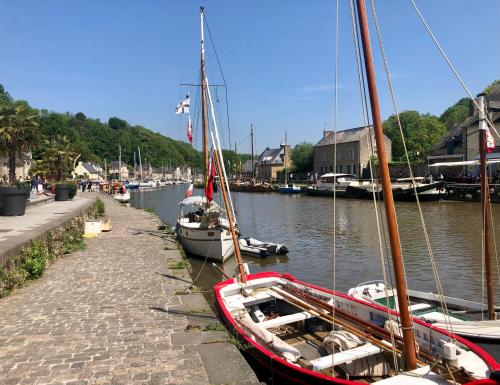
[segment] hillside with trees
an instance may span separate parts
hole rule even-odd
[[[140,147],[142,161],[157,167],[164,165],[181,166],[189,166],[199,170],[202,166],[202,154],[186,142],[174,140],[139,125],[131,125],[126,121],[117,117],[112,117],[106,122],[102,122],[98,119],[89,118],[82,111],[75,114],[54,112],[44,109],[38,110],[29,106],[26,101],[14,101],[1,84],[0,87],[0,100],[13,105],[21,106],[37,115],[38,135],[33,151],[33,159],[40,159],[44,150],[43,143],[52,138],[66,138],[70,146],[69,150],[80,155],[80,160],[96,163],[103,165],[105,158],[108,162],[118,159],[118,147],[120,143],[122,150],[122,161],[133,166],[135,150],[137,164],[139,160],[136,148]],[[239,155],[230,150],[224,150],[226,165],[230,164],[233,171],[235,165],[243,164],[250,155]],[[6,149],[0,147],[1,155],[6,155]]]

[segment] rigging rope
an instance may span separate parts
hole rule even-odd
[[[426,225],[417,190],[417,186],[414,177],[410,162],[406,143],[400,118],[399,111],[396,100],[395,93],[389,68],[386,53],[383,44],[379,22],[375,6],[375,0],[370,0],[371,8],[380,49],[382,56],[385,72],[390,92],[393,107],[400,133],[404,150],[405,156],[416,202],[425,240],[426,245],[429,256],[436,285],[440,299],[441,306],[445,313],[445,323],[452,333],[453,329],[446,302],[444,300],[444,292],[441,283],[429,236]],[[403,269],[406,270],[404,264],[404,257],[403,260]],[[409,296],[408,294],[408,303],[409,303]],[[408,287],[406,287],[407,291],[408,292]]]
[[[482,110],[472,94],[469,89],[465,83],[462,79],[455,67],[447,55],[435,36],[432,31],[429,25],[420,11],[415,2],[415,0],[410,0],[422,23],[425,27],[428,33],[435,44],[441,53],[450,68],[466,92],[467,93],[478,110],[478,111]],[[500,136],[496,129],[494,125],[485,113],[485,119],[490,128],[495,132],[497,136]]]
[[[229,117],[229,110],[228,95],[227,88],[228,90],[227,84],[217,52],[211,33],[206,16],[206,12],[204,15],[204,19],[205,23],[212,47],[213,48],[216,59],[222,78],[224,84],[225,92],[226,114],[228,134],[229,143],[231,148],[231,133]]]
[[[366,95],[365,84],[365,80],[363,74],[359,41],[356,18],[356,12],[354,12],[354,4],[353,0],[350,0],[350,7],[353,36],[355,46],[356,60],[357,67],[363,118],[365,126],[365,132],[367,132],[367,140],[371,157],[374,153],[372,139],[372,134],[369,125],[368,103]],[[394,318],[390,310],[389,303],[389,299],[387,273],[385,268],[384,253],[384,245],[382,241],[382,235],[380,219],[381,212],[379,210],[377,202],[373,172],[372,163],[370,158],[369,164],[372,192],[379,244],[380,259],[384,282],[384,288],[387,307],[386,306],[388,320],[393,320]],[[394,332],[394,328],[390,328],[390,333],[394,368],[398,371],[398,365],[396,345]]]

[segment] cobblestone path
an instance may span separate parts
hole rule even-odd
[[[106,200],[106,214],[112,219],[113,231],[87,241],[87,248],[59,260],[49,267],[42,278],[0,300],[0,384],[69,384],[73,385],[96,384],[163,384],[170,383],[209,384],[209,379],[197,347],[182,342],[174,343],[172,335],[183,335],[190,319],[181,312],[171,313],[165,310],[180,300],[176,292],[190,285],[186,271],[168,268],[181,257],[177,250],[165,251],[165,241],[159,236],[152,215],[143,211],[122,207],[110,200]]]

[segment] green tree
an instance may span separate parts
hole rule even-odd
[[[309,172],[313,170],[313,161],[314,163],[313,154],[313,144],[305,142],[301,142],[294,147],[291,153],[291,158],[293,165],[294,172],[304,173]]]
[[[3,99],[0,102],[0,152],[7,153],[9,173],[9,180],[10,184],[14,184],[16,180],[16,156],[24,152],[30,151],[36,146],[38,141],[39,125],[38,121],[39,115],[37,111],[33,109],[24,101],[13,102]]]
[[[485,88],[483,92],[487,94],[489,94],[499,86],[500,86],[500,80],[494,80],[490,85]]]
[[[457,124],[461,123],[469,117],[469,104],[470,98],[462,98],[456,103],[452,106],[445,110],[439,119],[443,124],[445,124],[448,129],[452,127]]]
[[[49,175],[59,181],[61,181],[67,178],[73,168],[73,163],[77,155],[71,148],[71,145],[67,137],[56,136],[49,139],[45,139],[42,150],[42,155],[41,164],[39,165],[40,169],[45,171]]]
[[[434,144],[446,133],[447,129],[445,125],[436,116],[428,114],[422,114],[416,111],[405,111],[399,114],[408,152],[409,159],[413,161],[426,158]],[[391,139],[393,160],[398,161],[406,160],[399,127],[396,116],[392,114],[383,124],[384,133]]]

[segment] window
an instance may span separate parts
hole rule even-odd
[[[330,172],[334,171],[333,170],[333,167],[331,165],[330,167]]]
[[[351,165],[347,165],[347,173],[349,174],[351,171]]]
[[[352,173],[355,174],[356,174],[356,165],[353,165],[353,168]]]

